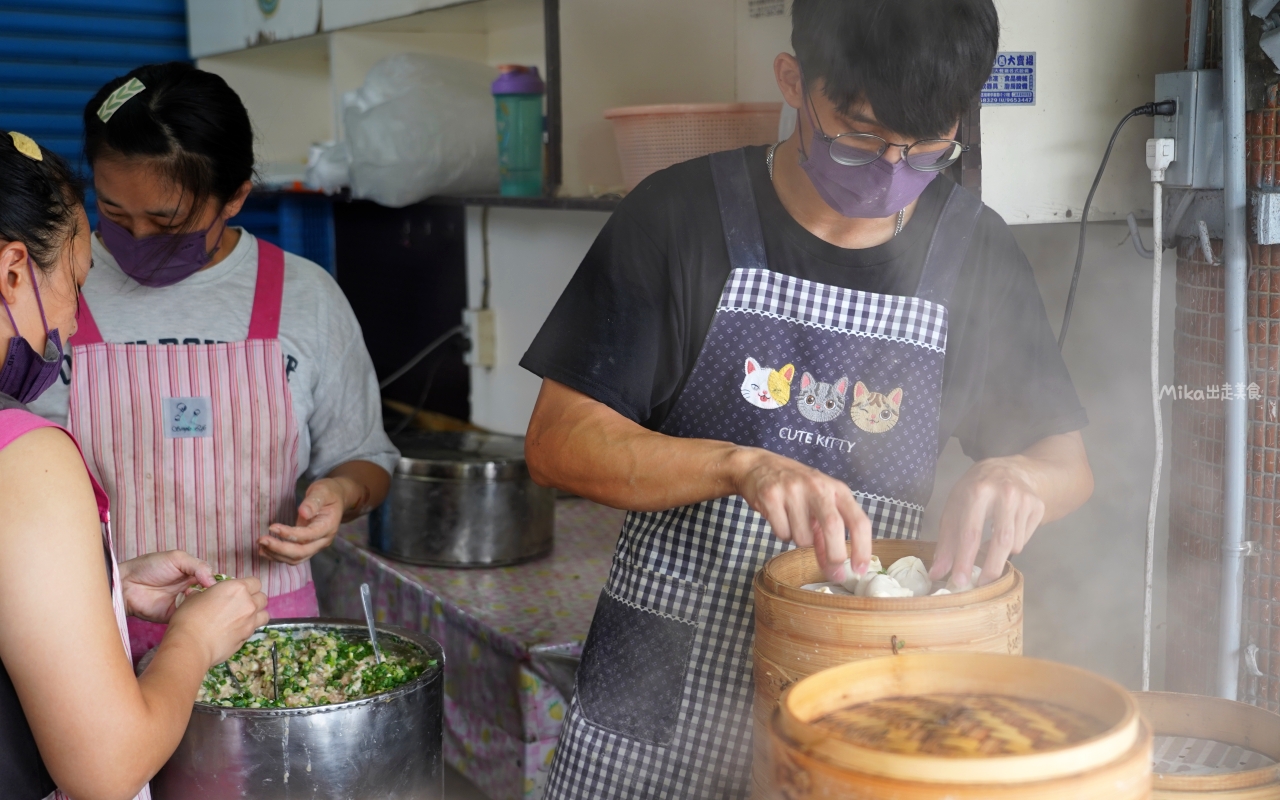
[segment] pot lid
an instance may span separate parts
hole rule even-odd
[[[423,433],[400,435],[393,440],[401,454],[396,474],[409,476],[461,480],[523,480],[529,477],[524,455],[524,438],[490,433],[468,432]]]

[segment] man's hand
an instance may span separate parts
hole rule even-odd
[[[154,623],[167,623],[177,607],[177,599],[195,584],[207,588],[216,584],[209,564],[180,550],[142,556],[119,564],[121,587],[127,614]]]
[[[755,448],[743,448],[736,458],[737,470],[736,490],[750,506],[769,522],[775,535],[783,541],[793,541],[800,547],[814,546],[818,561],[829,581],[844,582],[854,576],[847,574],[846,559],[850,560],[854,575],[862,576],[869,565],[872,552],[872,530],[871,523],[846,484],[788,458]],[[848,553],[846,530],[852,541],[852,554]]]
[[[986,527],[990,523],[992,535],[979,582],[983,586],[1000,578],[1009,557],[1020,553],[1041,524],[1062,518],[1083,504],[1093,492],[1093,480],[1081,435],[1077,432],[1045,438],[1020,455],[985,460],[975,464],[955,486],[944,507],[940,529],[940,537],[929,576],[936,581],[950,574],[957,587],[968,588]]]
[[[569,491],[604,505],[632,511],[659,511],[740,494],[754,510],[763,515],[780,539],[814,546],[825,574],[835,581],[844,577],[844,562],[851,558],[855,573],[865,572],[871,553],[871,525],[845,484],[781,455],[719,441],[674,437],[651,431],[586,395],[547,378],[544,383],[525,438],[526,459],[533,479],[540,484]],[[854,555],[848,555],[845,539],[852,535]]]

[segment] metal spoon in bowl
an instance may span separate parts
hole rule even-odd
[[[277,647],[274,643],[271,650],[273,678],[273,684],[274,700],[279,701],[280,695],[278,681],[278,672],[279,674]]]
[[[383,664],[383,656],[377,641],[377,637],[375,625],[369,584],[363,583],[361,586],[361,595],[363,607],[370,638],[375,655],[377,664]]]

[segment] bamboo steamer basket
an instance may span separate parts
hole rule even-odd
[[[812,547],[788,551],[769,561],[755,577],[754,712],[755,729],[753,770],[757,786],[766,786],[769,767],[768,728],[779,697],[794,682],[828,668],[860,660],[899,653],[936,652],[985,652],[1021,656],[1023,624],[1023,576],[1010,564],[998,581],[960,594],[923,598],[868,598],[821,594],[800,587],[825,581]],[[885,568],[903,557],[914,556],[930,563],[936,543],[904,540],[876,540],[872,547]]]
[[[867,660],[829,669],[798,682],[785,692],[770,727],[775,782],[768,796],[789,800],[1140,800],[1152,797],[1152,734],[1131,695],[1115,683],[1074,667],[1033,659],[982,653],[925,653]],[[1048,702],[1087,714],[1105,725],[1104,732],[1069,747],[1026,755],[966,758],[892,753],[866,747],[832,736],[811,724],[828,713],[874,700],[930,694],[992,695]]]
[[[1279,763],[1271,766],[1244,771],[1208,775],[1154,774],[1155,800],[1259,800],[1280,798],[1280,715],[1247,704],[1216,698],[1171,693],[1150,692],[1134,694],[1139,709],[1158,736],[1181,736],[1215,741],[1237,746],[1265,755]]]

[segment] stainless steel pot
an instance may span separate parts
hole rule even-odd
[[[208,800],[283,800],[290,797],[329,800],[435,800],[443,799],[442,723],[443,649],[429,637],[400,628],[379,626],[379,644],[386,654],[434,659],[437,664],[411,683],[375,697],[336,705],[295,709],[238,709],[197,703],[179,748],[150,784],[154,800],[186,800],[199,797]],[[317,627],[353,639],[368,639],[364,622],[328,619],[274,621],[266,628],[296,632]],[[143,670],[150,656],[139,667]]]
[[[370,547],[394,559],[410,563],[444,567],[496,567],[532,560],[549,554],[553,546],[555,492],[535,485],[526,466],[522,438],[484,433],[418,433],[395,440],[402,453],[387,502],[370,516]]]

